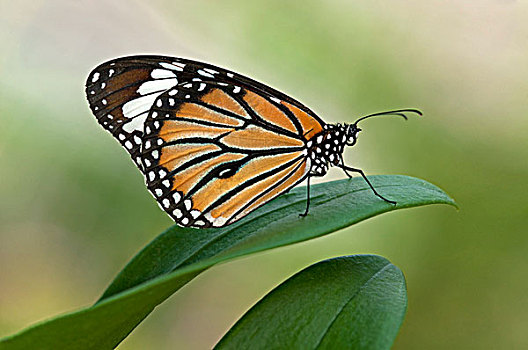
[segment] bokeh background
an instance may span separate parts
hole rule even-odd
[[[401,211],[381,216],[329,236],[245,258],[210,269],[164,303],[121,344],[119,349],[209,349],[245,310],[284,279],[313,262],[340,255],[372,252],[386,257],[402,269],[407,277],[409,301],[408,313],[394,349],[528,349],[528,107],[528,7],[525,2],[504,0],[462,1],[449,0],[355,1],[332,0],[318,1],[202,1],[65,1],[0,1],[0,295],[0,336],[8,335],[34,322],[93,303],[119,270],[143,246],[172,223],[145,190],[143,180],[123,149],[95,122],[85,101],[83,83],[92,67],[116,56],[144,53],[181,56],[205,61],[240,72],[277,88],[302,101],[329,122],[346,122],[368,113],[396,108],[418,107],[426,116],[405,122],[397,118],[381,118],[365,123],[358,145],[346,152],[346,162],[371,174],[404,174],[421,177],[443,188],[459,202],[460,211],[441,205]],[[324,180],[344,177],[338,171]]]

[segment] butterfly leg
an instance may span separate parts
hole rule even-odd
[[[344,162],[342,155],[340,155],[340,158],[341,164],[339,165],[348,177],[348,178],[352,178],[353,176],[349,174],[345,168],[343,167],[345,167]]]
[[[342,165],[338,166],[345,171],[350,178],[350,176],[347,172],[347,170],[350,171],[359,173],[367,183],[376,196],[377,196],[383,200],[396,206],[397,202],[389,200],[384,197],[377,192],[364,173],[361,169],[349,167]]]
[[[310,176],[308,176],[307,181],[307,200],[306,209],[304,213],[299,214],[299,216],[303,217],[307,216],[309,210],[310,200]]]

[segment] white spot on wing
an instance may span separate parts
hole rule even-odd
[[[132,119],[127,123],[123,125],[123,130],[124,130],[129,133],[131,133],[135,130],[142,132],[143,130],[143,126],[147,117],[146,113],[143,114],[133,119]]]
[[[176,65],[164,62],[160,62],[160,65],[165,68],[170,70],[183,71],[183,67],[177,66]]]
[[[122,107],[123,115],[127,118],[132,118],[142,113],[149,111],[159,94],[153,94],[134,99],[128,102]]]
[[[174,202],[177,203],[180,201],[181,197],[180,193],[176,192],[174,192],[172,196],[173,196]]]
[[[183,68],[185,67],[185,64],[180,62],[172,62],[173,65]]]
[[[92,77],[92,82],[96,82],[99,78],[100,77],[100,73],[99,72],[95,72]]]
[[[137,91],[139,94],[144,95],[156,92],[165,91],[177,85],[178,81],[175,77],[172,79],[154,80],[143,82],[145,83],[141,84]]]
[[[211,74],[203,70],[200,69],[197,71],[198,73],[199,74],[206,77],[213,78],[215,77]]]
[[[209,68],[204,68],[204,71],[208,72],[212,74],[218,74],[219,72],[213,69]]]
[[[155,79],[171,78],[175,78],[177,77],[175,73],[169,70],[161,69],[154,69],[151,73],[151,77]]]

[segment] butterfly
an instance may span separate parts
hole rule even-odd
[[[359,131],[358,122],[374,116],[393,115],[407,118],[405,113],[422,113],[414,109],[403,109],[367,115],[350,124],[328,124],[307,107],[283,93],[240,74],[205,63],[173,57],[143,55],[117,58],[101,64],[89,74],[86,84],[86,93],[90,108],[100,124],[120,142],[145,177],[147,187],[163,210],[180,226],[201,228],[226,226],[239,220],[254,210],[307,179],[308,199],[304,216],[308,214],[310,177],[325,175],[331,166],[340,167],[350,177],[348,171],[360,173],[376,195],[387,202],[395,203],[378,194],[361,169],[345,166],[342,154],[346,146],[354,146]]]

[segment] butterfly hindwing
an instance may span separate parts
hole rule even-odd
[[[259,116],[257,112],[263,105],[262,100],[248,99],[256,93],[235,85],[208,81],[201,81],[180,85],[160,95],[154,104],[145,124],[145,139],[142,156],[148,187],[165,211],[180,225],[202,227],[226,225],[238,220],[249,212],[292,187],[305,178],[311,161],[305,158],[305,140],[286,114],[272,102],[265,111],[275,108],[274,120],[280,120],[284,125],[278,126]]]

